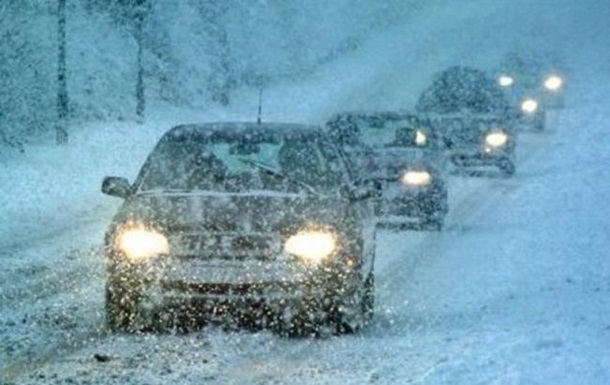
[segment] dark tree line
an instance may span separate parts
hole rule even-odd
[[[56,140],[57,144],[66,144],[68,141],[68,133],[67,129],[68,121],[68,94],[67,85],[66,62],[66,0],[58,0],[58,70],[57,81],[58,85],[57,102],[57,116],[58,120],[56,128]]]
[[[195,108],[204,108],[211,104],[226,106],[234,102],[237,89],[266,87],[280,81],[291,81],[311,75],[320,67],[358,48],[359,42],[373,22],[370,15],[378,14],[383,7],[367,0],[354,0],[352,5],[291,0],[243,1],[219,0],[1,0],[0,47],[0,101],[0,145],[16,147],[26,138],[55,132],[56,143],[68,142],[68,123],[75,120],[124,118],[134,114],[137,121],[143,121],[146,113],[147,99],[151,97],[168,103]],[[409,0],[388,0],[394,14]]]

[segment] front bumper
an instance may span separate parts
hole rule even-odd
[[[463,149],[452,151],[449,157],[452,163],[459,167],[466,167],[497,166],[499,162],[507,160],[513,160],[514,156],[514,145],[510,144],[506,146],[498,148],[493,148],[482,146],[477,146],[473,149]]]
[[[346,291],[353,290],[361,284],[358,267],[341,265],[313,268],[289,262],[271,264],[263,262],[253,262],[246,266],[242,262],[228,261],[202,261],[194,258],[190,259],[167,258],[136,266],[123,263],[114,264],[109,269],[109,280],[138,295],[141,306],[148,309],[158,309],[186,306],[196,308],[205,313],[211,314],[222,308],[228,310],[243,309],[263,306],[269,310],[280,311],[289,307],[298,307],[306,302],[340,295]]]
[[[424,221],[434,216],[443,216],[447,211],[447,194],[441,186],[435,185],[422,188],[410,188],[397,184],[391,189],[387,189],[380,200],[378,212],[378,223],[411,222],[415,220]]]

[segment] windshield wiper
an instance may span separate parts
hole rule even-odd
[[[318,193],[314,187],[304,182],[294,179],[278,170],[274,169],[274,168],[263,163],[245,158],[237,158],[239,161],[247,165],[256,167],[261,170],[280,179],[288,181],[306,189],[307,190],[312,193],[318,195]]]

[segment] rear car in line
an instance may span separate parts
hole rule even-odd
[[[374,182],[380,190],[378,202],[376,209],[378,225],[402,229],[441,230],[448,210],[448,193],[444,176],[444,161],[440,139],[436,131],[429,121],[409,112],[399,111],[395,112],[348,112],[337,114],[328,121],[326,125],[331,137],[335,142],[339,143],[349,157],[358,165],[362,178]]]

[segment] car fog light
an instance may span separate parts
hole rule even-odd
[[[562,78],[556,75],[551,75],[546,78],[544,82],[544,86],[547,90],[552,91],[557,91],[562,87],[563,83],[563,82]]]
[[[289,237],[284,244],[284,250],[286,253],[294,255],[314,264],[318,264],[330,256],[336,250],[336,239],[335,235],[328,231],[312,230],[306,230],[308,231],[303,231]]]
[[[412,170],[405,172],[401,178],[401,182],[405,185],[413,187],[417,187],[426,186],[430,184],[431,180],[431,176],[429,172],[425,171],[417,171]]]
[[[509,75],[502,75],[498,77],[498,85],[505,88],[513,86],[515,81],[513,77]]]
[[[427,137],[425,133],[419,130],[417,130],[415,134],[415,141],[416,145],[421,146],[425,146],[427,143]]]
[[[162,234],[153,230],[142,228],[129,228],[121,231],[117,239],[117,245],[120,251],[122,251],[129,260],[133,262],[140,262],[155,256],[169,253],[169,244],[167,238]]]
[[[485,143],[488,147],[495,148],[501,147],[505,145],[507,145],[506,144],[508,140],[508,135],[504,132],[499,130],[499,131],[492,132],[487,134],[485,138]]]
[[[529,98],[524,100],[521,104],[521,108],[523,112],[531,114],[536,112],[537,111],[539,106],[538,101],[535,100],[535,99]]]

